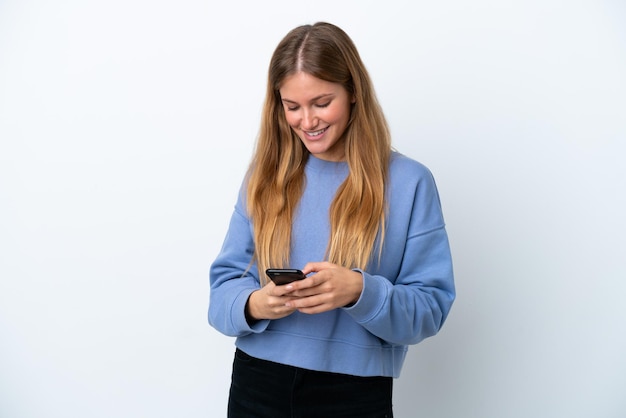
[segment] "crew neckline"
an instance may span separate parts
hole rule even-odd
[[[327,172],[331,173],[344,172],[348,172],[348,166],[347,161],[330,161],[321,159],[311,154],[309,154],[307,163],[306,164],[307,169],[312,170],[318,172]]]

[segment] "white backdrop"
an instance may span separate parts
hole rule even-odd
[[[208,267],[219,250],[257,131],[268,62],[276,43],[293,26],[323,20],[338,24],[351,35],[370,71],[393,132],[395,148],[431,167],[439,186],[455,261],[458,299],[441,334],[412,348],[395,393],[396,415],[401,418],[625,417],[626,413],[625,193],[626,87],[626,4],[622,1],[393,1],[239,2],[118,0],[100,1],[0,0],[0,416],[9,418],[156,417],[224,417],[234,341],[207,325]]]

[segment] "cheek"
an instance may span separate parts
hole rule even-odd
[[[290,127],[295,128],[299,125],[298,118],[294,113],[286,111],[284,111],[284,115],[287,123]]]
[[[338,106],[328,110],[325,116],[325,120],[330,123],[343,123],[349,119],[350,115],[350,107]]]

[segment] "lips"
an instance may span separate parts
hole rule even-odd
[[[314,131],[303,131],[306,136],[313,139],[317,138],[324,134],[328,129],[328,127],[325,128],[320,130]]]

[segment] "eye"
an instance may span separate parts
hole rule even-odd
[[[329,100],[328,102],[320,103],[321,104],[316,104],[316,107],[321,108],[325,108],[329,106],[331,102]]]

